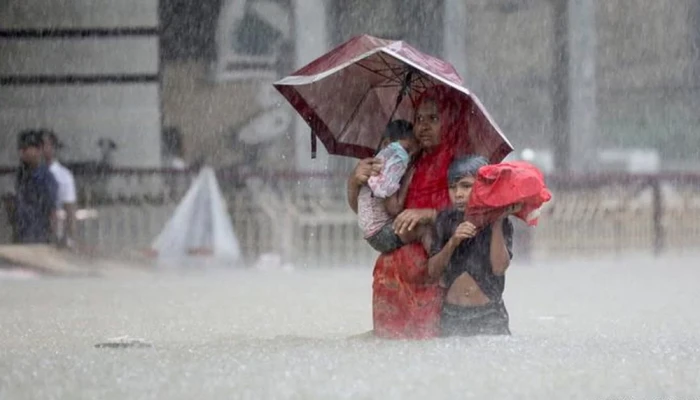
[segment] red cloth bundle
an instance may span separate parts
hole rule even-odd
[[[479,169],[471,193],[466,212],[466,220],[478,227],[483,227],[493,222],[511,206],[517,204],[522,204],[522,208],[514,215],[524,221],[529,225],[537,225],[538,219],[538,211],[543,204],[551,199],[551,193],[546,186],[542,172],[530,163],[518,161],[484,166]]]

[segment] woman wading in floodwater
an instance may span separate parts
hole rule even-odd
[[[428,255],[420,242],[409,243],[390,253],[380,254],[375,264],[373,275],[373,317],[374,335],[383,338],[406,339],[423,339],[439,336],[439,320],[443,295],[443,290],[434,279],[430,278],[427,267]],[[406,174],[406,179],[410,179],[404,210],[396,217],[394,225],[397,234],[414,229],[420,224],[434,224],[438,212],[450,206],[447,175],[448,169],[454,158],[454,151],[459,131],[457,104],[451,97],[447,88],[439,86],[428,90],[418,99],[414,122],[414,131],[422,149],[411,171]],[[348,200],[351,208],[357,212],[357,197],[361,187],[378,167],[374,159],[366,159],[359,162],[348,181]]]

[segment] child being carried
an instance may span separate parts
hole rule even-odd
[[[366,185],[361,188],[358,198],[358,207],[359,225],[363,232],[365,239],[372,248],[382,253],[390,252],[406,244],[419,239],[424,239],[424,246],[429,247],[427,231],[424,227],[399,235],[395,233],[393,226],[394,219],[403,209],[409,182],[403,179],[411,159],[420,149],[419,145],[414,135],[412,123],[404,120],[395,120],[388,124],[380,146],[381,150],[375,157],[383,162],[382,171],[376,176],[370,177]]]

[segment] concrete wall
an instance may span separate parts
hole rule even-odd
[[[21,129],[33,127],[49,127],[55,130],[66,146],[61,157],[67,160],[98,160],[100,155],[96,141],[101,137],[113,137],[119,148],[114,157],[116,165],[143,166],[157,166],[160,162],[160,115],[158,110],[159,96],[157,85],[91,85],[87,86],[14,86],[2,88],[0,95],[0,126],[3,133],[0,137],[0,165],[13,165],[17,164],[16,133]]]
[[[443,56],[458,65],[467,86],[478,95],[517,148],[541,148],[549,146],[554,136],[552,121],[551,79],[553,60],[553,12],[550,0],[444,0],[441,7],[425,11],[418,24],[408,22],[397,1],[383,0],[367,5],[361,1],[327,1],[329,46],[340,42],[352,35],[364,32],[382,35],[425,36],[423,50]],[[600,147],[658,147],[666,159],[690,156],[691,149],[700,147],[698,136],[700,96],[698,77],[698,24],[693,23],[693,16],[700,15],[700,0],[615,0],[597,2],[597,69]],[[196,95],[177,98],[179,103],[191,103],[228,89],[197,83],[192,90]],[[229,96],[225,103],[244,121],[256,112],[237,112],[251,106],[243,91],[241,96]],[[216,117],[217,113],[208,113],[204,125],[216,124]],[[308,141],[302,136],[298,146],[308,149]],[[443,42],[443,51],[432,42]],[[454,15],[466,15],[464,19],[454,20]],[[304,44],[304,37],[296,39],[299,46]]]
[[[696,111],[700,105],[700,87],[697,76],[699,50],[696,39],[700,30],[698,19],[700,4],[697,0],[614,0],[597,2],[597,71],[600,147],[659,147],[666,159],[694,157],[691,150],[700,146],[700,117]],[[516,147],[547,147],[553,138],[550,76],[553,63],[553,24],[551,3],[547,0],[514,1],[510,0],[467,0],[467,70],[466,83],[484,102]]]
[[[208,77],[207,66],[205,62],[187,61],[185,62],[173,62],[164,66],[163,75],[163,96],[164,126],[177,126],[183,134],[185,153],[185,158],[191,160],[205,155],[211,163],[222,165],[238,162],[242,156],[240,147],[235,149],[231,131],[253,116],[259,109],[253,99],[258,88],[258,83],[254,81],[213,83]]]
[[[700,50],[694,40],[700,32],[700,22],[697,18],[700,4],[697,0],[636,0],[626,1],[598,2],[599,46],[598,72],[600,89],[599,102],[602,136],[610,145],[627,146],[647,146],[660,147],[665,160],[673,162],[683,159],[697,159],[697,150],[700,146],[700,115],[697,111],[700,107],[700,84],[694,71],[699,65]]]
[[[456,57],[467,86],[479,96],[517,147],[546,147],[553,137],[551,112],[552,12],[549,0],[450,0],[421,18],[418,29],[407,21],[407,12],[394,12],[397,1],[385,0],[368,9],[362,2],[345,2],[345,7],[357,4],[355,12],[344,12],[338,21],[336,0],[326,0],[327,20],[313,21],[327,25],[329,46],[355,32],[422,34],[427,37],[424,51],[440,54],[444,45],[448,60]],[[601,146],[663,146],[667,155],[699,147],[697,132],[700,127],[698,86],[698,27],[692,17],[700,14],[700,3],[696,0],[597,1],[598,68],[597,72]],[[101,135],[116,135],[122,148],[115,156],[117,163],[132,165],[156,165],[159,159],[157,88],[144,85],[100,85],[81,87],[2,87],[0,91],[0,164],[14,163],[14,135],[19,128],[38,123],[55,127],[67,143],[66,158],[96,158],[97,152],[92,143]],[[205,154],[215,165],[237,164],[246,150],[232,142],[232,132],[254,119],[263,109],[254,98],[263,86],[271,83],[260,78],[214,83],[209,75],[209,62],[188,60],[163,65],[164,123],[180,127],[185,135],[186,157],[191,160]],[[148,38],[75,40],[70,43],[28,43],[4,40],[0,44],[0,74],[43,71],[122,72],[148,72],[157,69],[157,44]],[[0,28],[155,26],[157,22],[157,1],[134,0],[98,0],[7,0],[0,2]],[[456,27],[452,21],[440,35],[435,32],[451,19],[437,14],[450,15],[450,4],[457,4],[467,20]],[[270,158],[278,147],[292,155],[294,127],[289,134],[270,142]],[[304,46],[304,37],[295,38],[296,46]],[[297,36],[306,30],[293,30]]]
[[[467,8],[467,74],[464,78],[466,86],[477,94],[516,148],[531,142],[541,143],[547,140],[551,131],[551,104],[549,83],[552,61],[552,15],[547,1],[516,2],[469,0]]]
[[[0,44],[0,52],[3,56],[0,71],[0,75],[54,75],[77,74],[129,74],[158,73],[158,38],[131,38],[65,39],[23,39],[6,40]]]
[[[146,0],[9,0],[3,0],[0,4],[0,26],[4,29],[18,29],[52,27],[70,28],[119,27],[129,26],[148,27],[158,26],[158,2]]]
[[[254,9],[271,10],[269,18],[292,23],[293,38],[285,36],[288,29],[276,26],[285,47],[293,50],[264,54],[274,59],[267,71],[249,71],[243,62],[240,71],[231,70],[219,77],[221,81],[215,84],[208,76],[207,65],[205,61],[170,62],[164,66],[164,96],[166,125],[179,125],[186,137],[188,159],[204,153],[215,163],[230,164],[240,159],[239,151],[230,145],[231,129],[259,122],[263,125],[277,119],[282,119],[282,115],[272,115],[271,108],[265,108],[257,98],[257,92],[271,89],[272,81],[285,75],[320,56],[331,47],[362,32],[387,37],[405,37],[415,45],[428,51],[439,52],[442,45],[442,7],[434,7],[421,18],[416,18],[417,8],[427,9],[425,2],[416,1],[383,0],[375,2],[324,0],[267,1],[263,0],[227,0],[223,15],[232,10]],[[310,133],[307,125],[299,118],[295,118],[286,133],[264,143],[264,168],[284,169],[289,168],[310,171],[344,170],[348,168],[348,159],[328,156],[320,143],[317,158],[312,160],[310,154]],[[265,57],[253,57],[249,54],[228,54],[231,60],[263,62]],[[230,25],[238,23],[245,13],[231,12]],[[290,106],[280,98],[275,106],[293,113]],[[232,42],[229,31],[224,30],[216,36],[226,38]],[[256,121],[262,114],[268,113],[269,121]],[[288,18],[281,18],[277,13],[287,13]],[[227,25],[227,21],[220,21],[223,30]]]
[[[33,77],[131,75],[135,74],[155,77],[152,81],[141,82],[113,83],[101,82],[86,84],[9,83],[0,87],[0,165],[16,164],[16,133],[23,129],[35,127],[53,128],[66,145],[61,158],[71,161],[97,160],[100,156],[97,146],[98,138],[109,137],[120,146],[114,156],[114,164],[125,166],[160,166],[160,98],[157,77],[159,66],[158,35],[141,36],[89,37],[4,38],[0,40],[0,77]],[[158,28],[158,0],[3,0],[0,10],[0,30],[49,29]]]

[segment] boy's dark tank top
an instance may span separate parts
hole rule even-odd
[[[490,250],[492,230],[490,225],[483,229],[473,238],[462,242],[454,252],[449,262],[443,277],[447,287],[451,286],[457,278],[465,272],[471,276],[490,300],[496,302],[501,300],[505,284],[505,277],[495,275],[492,271],[492,266],[490,260]],[[464,221],[464,212],[452,208],[439,213],[433,228],[433,242],[431,250],[431,256],[437,254],[451,238],[459,224]],[[512,259],[512,245],[513,225],[506,217],[503,221],[503,231],[507,249]]]

